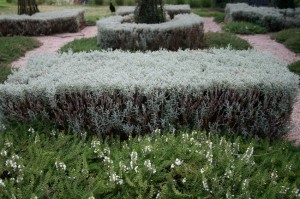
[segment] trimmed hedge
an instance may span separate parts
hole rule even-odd
[[[271,55],[251,50],[243,51],[237,51],[226,49],[211,49],[203,51],[157,51],[144,53],[140,52],[134,53],[119,51],[96,51],[88,53],[75,53],[51,54],[32,57],[26,69],[15,72],[8,78],[7,82],[0,86],[0,95],[1,113],[6,119],[15,118],[23,120],[31,120],[37,117],[46,117],[65,128],[71,127],[75,130],[88,130],[92,133],[96,133],[105,135],[118,133],[125,134],[139,134],[160,129],[174,128],[179,129],[184,127],[211,130],[224,130],[241,133],[246,136],[255,136],[275,138],[279,137],[285,133],[288,126],[294,100],[297,93],[298,77],[288,71],[285,64]]]
[[[103,19],[97,21],[98,32],[97,39],[97,44],[105,49],[109,48],[116,49],[140,50],[144,51],[149,50],[158,50],[162,48],[170,50],[187,49],[196,49],[204,46],[204,40],[203,19],[197,15],[193,14],[181,14],[175,16],[174,19],[167,22],[156,24],[139,24],[133,23],[134,20],[133,15],[121,16],[116,16]]]
[[[169,15],[171,19],[173,19],[175,15],[180,14],[189,14],[191,13],[191,9],[189,4],[175,5],[166,5],[168,4],[164,5],[164,9]],[[135,9],[135,6],[120,6],[116,12],[116,15],[120,15],[123,16],[133,14]]]
[[[84,9],[71,9],[67,10],[55,11],[43,13],[37,13],[31,16],[25,15],[0,15],[0,36],[25,35],[35,36],[40,35],[48,35],[56,33],[69,32],[77,32],[85,26]]]
[[[292,9],[277,9],[270,7],[252,7],[247,4],[243,3],[239,3],[235,4],[227,4],[225,10],[225,22],[240,21],[245,21],[254,23],[263,26],[267,28],[271,31],[277,31],[285,28],[300,27],[300,8]]]

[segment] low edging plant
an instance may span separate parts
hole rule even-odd
[[[14,73],[0,88],[1,112],[6,119],[15,118],[22,120],[31,120],[38,116],[48,118],[64,128],[71,126],[74,130],[88,130],[92,133],[113,135],[117,133],[124,135],[135,134],[142,134],[157,129],[182,128],[211,129],[224,130],[238,132],[246,136],[255,136],[275,138],[280,137],[285,133],[289,123],[289,119],[297,89],[298,80],[296,76],[288,71],[284,63],[270,55],[250,50],[246,51],[235,51],[227,49],[212,49],[204,51],[182,51],[174,52],[162,51],[142,53],[133,53],[118,51],[79,53],[50,54],[31,59],[26,69]]]
[[[290,71],[295,73],[296,74],[300,76],[300,61],[297,61],[289,65],[288,66],[288,67]]]
[[[287,48],[296,53],[300,53],[300,28],[295,28],[293,29],[289,29],[283,30],[274,34],[271,38],[276,40],[276,41],[284,44]]]
[[[85,133],[69,134],[52,129],[42,124],[42,131],[29,126],[17,124],[5,131],[0,133],[0,198],[7,198],[67,198],[71,199],[84,198],[174,198],[281,198],[294,199],[300,197],[300,181],[299,150],[291,147],[285,143],[278,143],[260,142],[252,140],[245,142],[239,138],[230,139],[198,131],[187,132],[183,131],[167,132],[161,133],[158,129],[150,135],[140,136],[123,141],[116,139],[100,139],[96,137],[88,137]]]
[[[266,28],[252,23],[247,22],[243,22],[242,21],[238,22],[231,22],[226,24],[222,27],[224,31],[225,31],[237,34],[262,34],[267,32],[267,30]]]
[[[69,32],[78,32],[85,24],[84,13],[84,9],[71,9],[65,10],[55,11],[43,13],[37,13],[31,16],[23,15],[0,15],[0,36],[23,35],[47,35],[56,33]]]

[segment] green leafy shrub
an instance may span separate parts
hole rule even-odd
[[[221,13],[219,14],[214,17],[214,21],[217,23],[221,23],[224,22],[225,14]]]
[[[239,138],[231,139],[197,131],[187,132],[181,131],[161,134],[159,128],[150,135],[141,136],[122,141],[118,139],[100,139],[96,137],[87,137],[85,133],[71,134],[58,131],[45,123],[36,123],[37,127],[33,128],[29,125],[16,124],[4,133],[0,133],[0,176],[0,198],[9,198],[13,195],[17,198],[87,198],[91,197],[98,198],[183,198],[187,196],[193,198],[224,198],[228,197],[241,198],[284,198],[291,199],[300,197],[299,187],[300,181],[299,150],[284,143],[274,143],[251,140],[245,142]]]
[[[273,0],[273,4],[276,8],[277,7],[281,9],[288,8],[295,8],[295,4],[294,0]]]
[[[236,51],[225,49],[211,49],[207,51],[179,51],[175,52],[161,51],[144,53],[140,52],[133,53],[120,51],[95,51],[88,53],[74,53],[52,54],[32,58],[26,70],[19,71],[10,76],[6,83],[0,86],[1,113],[6,119],[15,118],[22,120],[31,120],[38,116],[48,118],[58,125],[66,129],[71,127],[75,130],[87,130],[93,134],[107,135],[117,133],[127,136],[131,134],[141,134],[152,131],[158,128],[167,129],[174,127],[178,129],[186,127],[188,128],[226,130],[240,133],[245,136],[255,136],[275,138],[281,137],[286,131],[295,96],[297,92],[298,78],[289,72],[283,63],[271,55],[253,51]]]
[[[229,32],[231,32],[237,34],[260,34],[268,32],[266,31],[268,30],[264,27],[248,22],[231,22],[229,23],[228,23],[223,26],[223,30]]]
[[[246,50],[250,48],[252,48],[250,44],[247,41],[240,38],[233,34],[229,33],[224,33],[208,32],[207,34],[206,32],[204,37],[205,43],[205,47],[208,48],[213,48],[211,47],[218,48],[226,48],[229,44],[232,49],[241,50]]]
[[[300,29],[298,28],[294,29],[289,29],[283,30],[279,32],[274,34],[271,38],[274,39],[279,42],[284,44],[287,48],[296,53],[300,53]]]
[[[288,67],[290,71],[296,73],[294,74],[300,75],[300,61],[297,61],[289,65],[288,66]]]
[[[200,0],[189,0],[188,3],[192,8],[198,8],[202,6],[200,5],[202,5]]]
[[[136,23],[143,23],[150,24],[161,23],[165,21],[165,13],[164,13],[162,0],[138,0],[137,6],[135,9],[134,14],[134,18]]]

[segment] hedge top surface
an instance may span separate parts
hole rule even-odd
[[[0,20],[48,20],[60,18],[65,18],[77,16],[79,14],[86,11],[84,10],[86,9],[66,9],[64,10],[54,11],[39,13],[35,13],[35,14],[30,16],[28,15],[0,15]]]
[[[196,24],[203,24],[205,20],[201,17],[197,15],[193,14],[180,14],[175,16],[172,20],[163,23],[155,24],[143,24],[131,23],[134,19],[133,20],[133,15],[119,16],[114,16],[102,19],[96,22],[99,30],[106,30],[106,29],[118,31],[118,30],[127,31],[125,30],[132,31],[139,30],[139,29],[156,31],[172,29],[177,28],[182,28],[194,26]]]
[[[191,12],[191,8],[189,4],[183,4],[177,5],[165,4],[164,7],[165,11],[170,12],[180,12],[189,13]],[[132,14],[134,11],[136,6],[120,6],[116,12],[116,15],[125,15]]]
[[[70,52],[61,54],[55,53],[31,57],[26,68],[14,72],[5,83],[0,85],[0,96],[13,95],[23,97],[28,91],[32,95],[39,95],[51,97],[56,93],[68,91],[77,91],[88,90],[101,92],[119,89],[123,92],[134,92],[138,88],[140,92],[147,94],[156,89],[173,89],[185,91],[197,91],[201,92],[212,87],[216,87],[242,90],[257,89],[267,93],[271,92],[275,89],[286,90],[292,92],[297,91],[298,77],[289,71],[284,63],[270,54],[259,52],[252,50],[238,51],[227,49],[208,49],[210,50],[196,51],[188,50],[175,52],[165,51],[164,50],[144,53],[140,52],[133,53],[116,50],[114,51],[98,51],[75,53]]]

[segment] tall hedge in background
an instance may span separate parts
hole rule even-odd
[[[162,0],[138,0],[138,3],[136,8],[134,12],[135,22],[138,23],[145,23],[149,24],[160,23],[165,21],[165,16],[163,8],[163,4]]]

